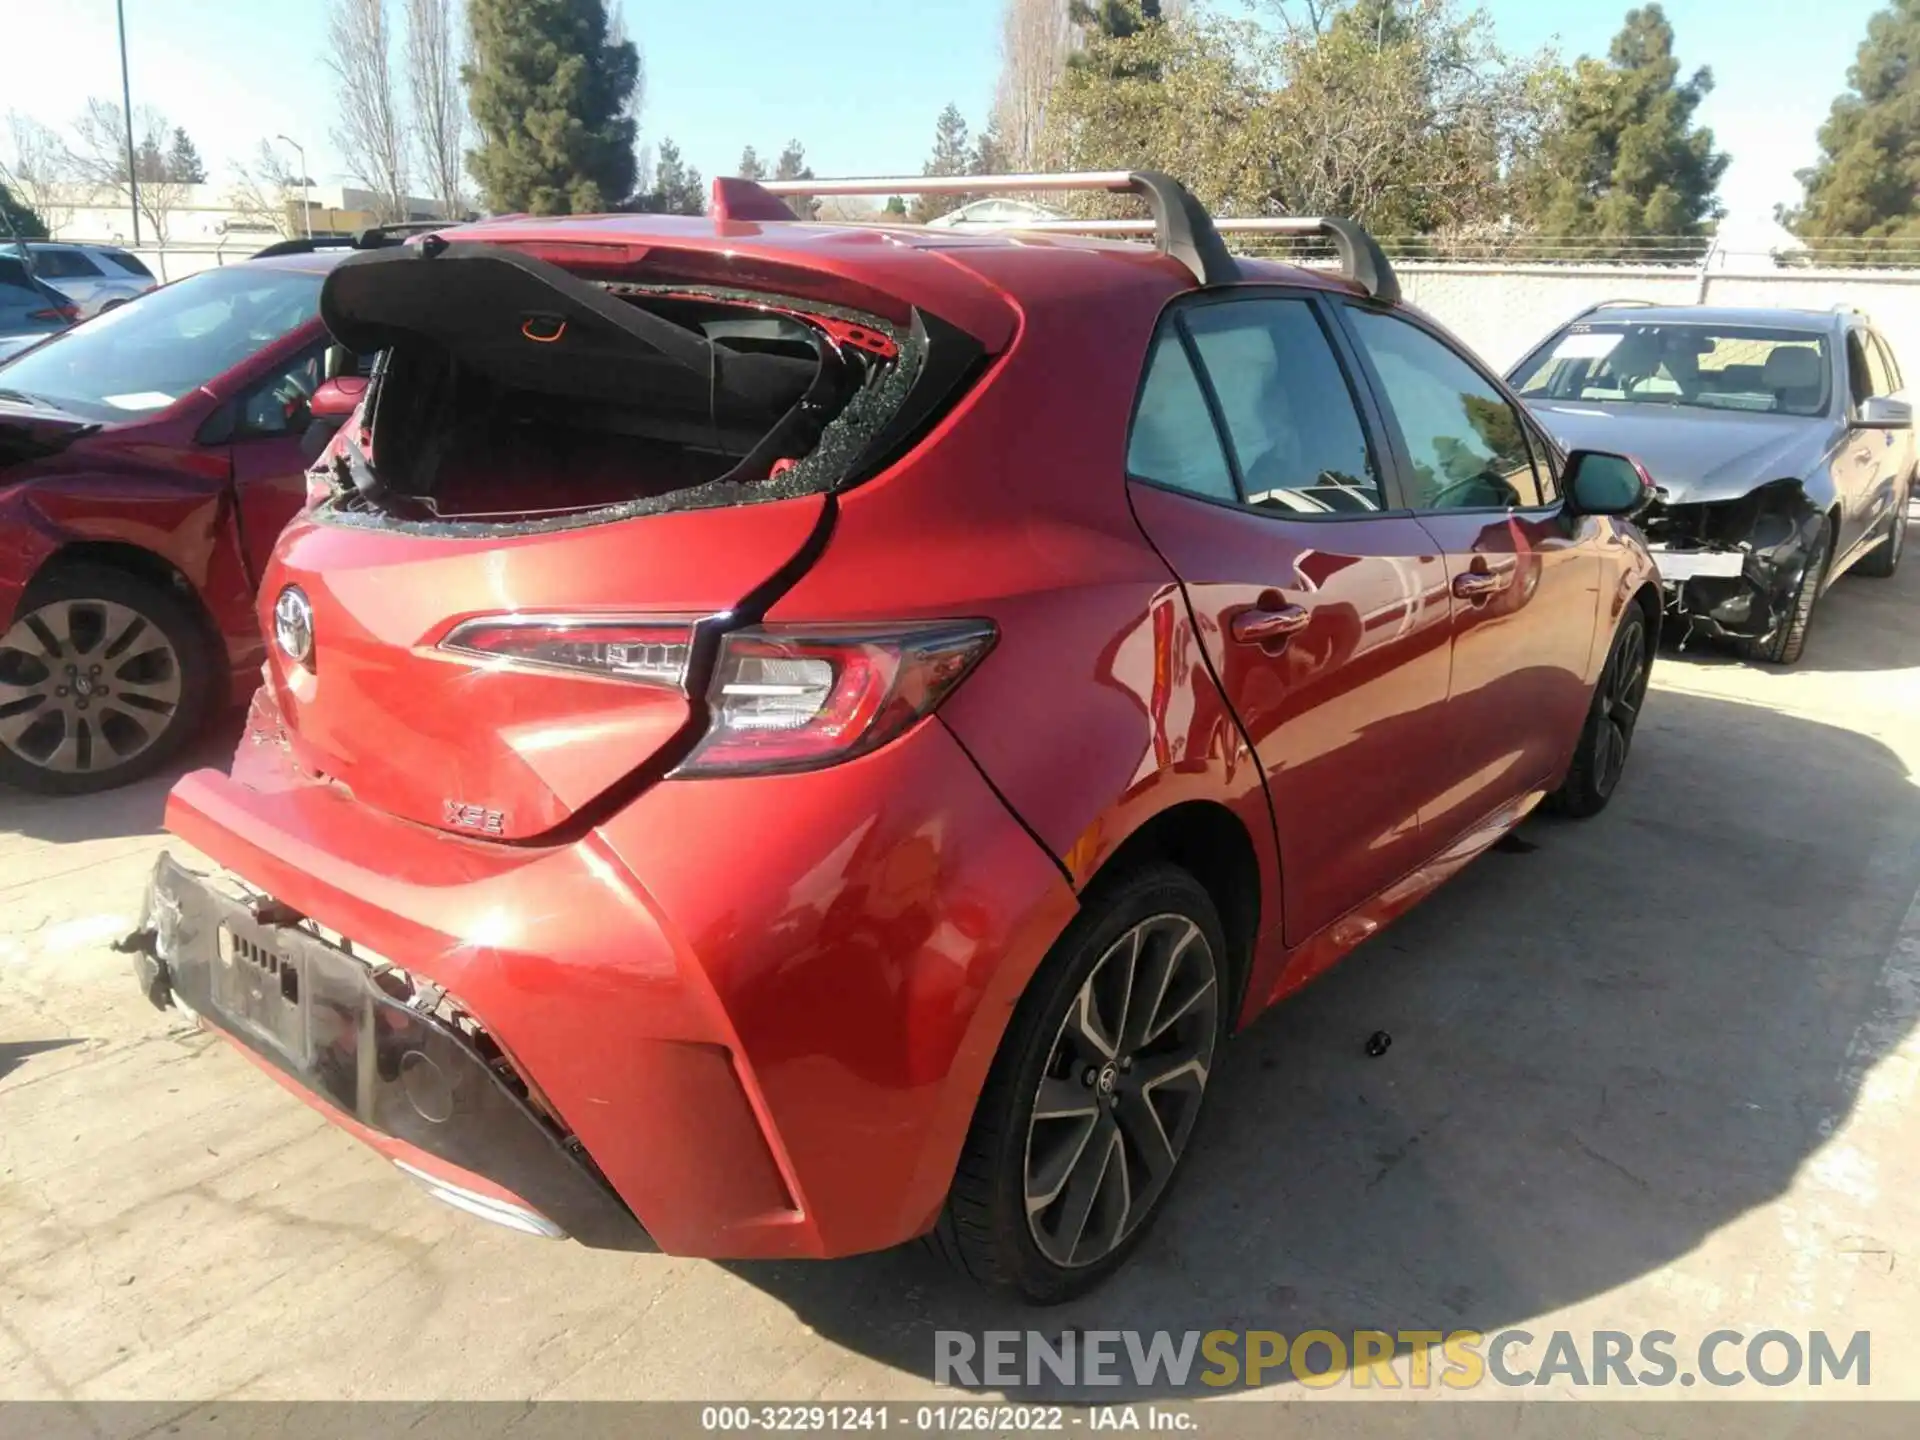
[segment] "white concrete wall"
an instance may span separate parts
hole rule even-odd
[[[1825,311],[1843,303],[1864,310],[1892,344],[1910,386],[1920,386],[1920,270],[1745,269],[1703,272],[1693,268],[1632,266],[1454,264],[1409,262],[1396,266],[1405,296],[1471,344],[1490,364],[1504,370],[1576,312],[1603,300],[1632,299],[1662,303],[1801,308]]]

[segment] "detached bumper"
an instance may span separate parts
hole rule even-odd
[[[151,878],[143,924],[129,945],[142,989],[159,1006],[175,1000],[355,1129],[439,1195],[464,1209],[533,1233],[566,1235],[601,1248],[649,1250],[656,1247],[615,1192],[528,1102],[510,1066],[479,1039],[437,1016],[405,975],[371,965],[265,909],[225,894],[163,854]]]

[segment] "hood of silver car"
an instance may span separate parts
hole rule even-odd
[[[1836,423],[1828,419],[1747,412],[1726,413],[1681,406],[1530,402],[1530,409],[1564,447],[1626,454],[1640,461],[1664,492],[1666,503],[1691,503],[1735,499],[1768,482],[1783,478],[1802,478],[1821,464],[1838,437]]]

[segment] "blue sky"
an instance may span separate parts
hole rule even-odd
[[[818,173],[864,174],[919,169],[940,107],[952,99],[977,123],[988,109],[996,73],[999,0],[619,0],[648,61],[648,89],[642,124],[646,139],[669,134],[706,174],[730,169],[747,142],[767,154],[798,137]],[[316,180],[345,180],[331,140],[331,76],[324,66],[324,0],[125,0],[135,104],[152,103],[191,132],[218,180],[230,162],[249,157],[260,139],[283,133],[304,144]],[[1878,0],[1667,0],[1683,66],[1710,65],[1717,84],[1701,115],[1735,159],[1721,193],[1735,217],[1759,216],[1798,194],[1792,173],[1816,156],[1815,132],[1838,90]],[[0,0],[0,26],[9,36],[0,103],[58,125],[72,119],[88,93],[118,96],[113,0]],[[1555,43],[1565,56],[1602,53],[1628,7],[1623,0],[1487,0],[1497,40],[1515,52]]]

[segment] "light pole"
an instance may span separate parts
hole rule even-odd
[[[312,229],[311,210],[308,197],[309,177],[305,163],[303,147],[284,134],[275,136],[295,150],[301,174],[302,198],[302,208],[306,237],[312,238]]]
[[[140,227],[137,170],[130,96],[130,84],[127,60],[126,34],[124,16],[124,0],[116,0],[119,46],[123,88],[123,113],[127,154],[128,180],[132,218],[133,246],[140,246]]]

